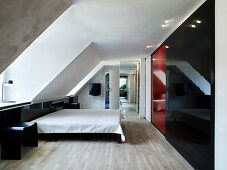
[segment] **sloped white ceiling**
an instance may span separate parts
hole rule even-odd
[[[48,34],[45,41],[50,42],[65,42],[69,43],[78,42],[94,42],[95,45],[103,60],[130,57],[140,58],[148,56],[153,51],[191,14],[206,0],[128,0],[75,0],[74,3],[58,21],[59,22]],[[171,21],[167,27],[162,28],[161,26],[165,20],[168,20],[171,19]],[[147,45],[152,45],[153,47],[148,50],[144,50]]]
[[[7,79],[13,79],[11,75],[19,75],[15,79],[19,81],[22,79],[27,85],[20,84],[20,88],[12,88],[8,94],[14,97],[17,92],[21,98],[29,95],[29,102],[31,97],[35,102],[40,101],[60,98],[64,97],[93,69],[103,60],[118,60],[128,58],[143,58],[149,56],[174,30],[202,4],[206,0],[173,0],[169,1],[163,0],[141,0],[137,1],[127,0],[75,0],[73,5],[69,8],[46,30],[26,50],[30,52],[28,56],[31,66],[22,66],[17,70],[11,67],[14,72],[9,73]],[[74,60],[66,65],[62,63],[59,64],[60,69],[56,72],[52,73],[47,68],[54,70],[55,65],[50,61],[46,67],[47,61],[43,59],[43,66],[37,65],[43,56],[54,59],[56,57],[59,49],[63,49],[59,54],[65,54],[65,60],[74,53]],[[37,68],[45,67],[49,76],[49,80],[39,81],[34,79],[45,77],[45,73],[40,74],[38,70],[33,70],[32,64]],[[29,86],[34,86],[39,87],[31,96],[26,93]],[[94,42],[79,55],[72,52],[74,50],[78,52],[84,50],[86,44],[90,44],[90,42]],[[162,28],[161,26],[165,20],[171,20],[168,26]],[[26,76],[26,71],[31,73],[32,77]],[[48,52],[44,54],[41,51],[45,48]],[[145,49],[148,44],[152,48]],[[76,44],[75,49],[69,48]],[[41,46],[37,48],[33,48],[33,46]],[[19,72],[21,68],[24,72]],[[33,54],[36,54],[35,59]],[[22,54],[18,59],[23,56]]]

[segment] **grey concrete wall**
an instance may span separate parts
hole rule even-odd
[[[35,39],[64,12],[67,8],[71,6],[71,0],[0,0],[0,73],[6,69]]]

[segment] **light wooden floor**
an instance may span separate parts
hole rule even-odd
[[[130,112],[123,116],[127,117],[123,120],[122,125],[127,141],[126,143],[121,144],[117,144],[117,142],[112,140],[97,138],[98,139],[89,140],[72,138],[56,139],[45,139],[39,140],[39,148],[23,148],[22,156],[22,160],[18,161],[0,160],[0,170],[20,169],[23,170],[50,170],[54,169],[61,170],[69,170],[73,169],[78,170],[103,170],[107,169],[114,170],[151,170],[174,169],[179,170],[192,169],[188,163],[177,153],[171,145],[167,143],[163,136],[145,120],[141,120],[137,118],[136,113],[131,114],[135,116],[129,116]]]

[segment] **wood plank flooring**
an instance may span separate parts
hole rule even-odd
[[[0,160],[0,169],[5,170],[15,169],[22,170],[53,170],[51,169],[62,170],[72,169],[79,170],[145,170],[151,170],[174,169],[179,170],[192,169],[188,163],[177,153],[171,145],[169,145],[161,134],[145,120],[136,119],[130,118],[132,119],[126,118],[122,123],[123,128],[127,141],[126,143],[119,144],[111,138],[108,142],[108,139],[96,138],[91,140],[71,138],[73,137],[61,139],[45,139],[39,140],[39,148],[23,148],[22,156],[22,160],[18,161],[12,160]]]

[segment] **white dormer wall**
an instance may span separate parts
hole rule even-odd
[[[33,101],[34,102],[39,102],[45,100],[52,100],[56,99],[65,98],[70,91],[79,83],[83,80],[83,78],[91,72],[101,61],[101,60],[93,44],[90,44],[87,48],[82,51],[76,58],[61,71],[61,73],[56,76],[49,84],[42,89],[38,95],[34,96]]]
[[[108,68],[112,66],[112,67],[117,66],[119,65],[119,61],[113,60],[110,60],[106,61],[102,61],[90,72],[72,89],[67,95],[68,96],[73,96],[77,95],[80,91],[90,80],[96,76],[100,71],[101,70],[105,67],[109,67]]]
[[[72,44],[68,45],[64,44],[50,44],[38,43],[34,43],[22,53],[4,72],[4,79],[5,81],[9,80],[13,80],[14,82],[13,86],[5,89],[5,99],[10,101],[25,102],[32,101],[33,98],[39,94],[42,89],[43,89],[66,67],[86,48],[88,44]]]

